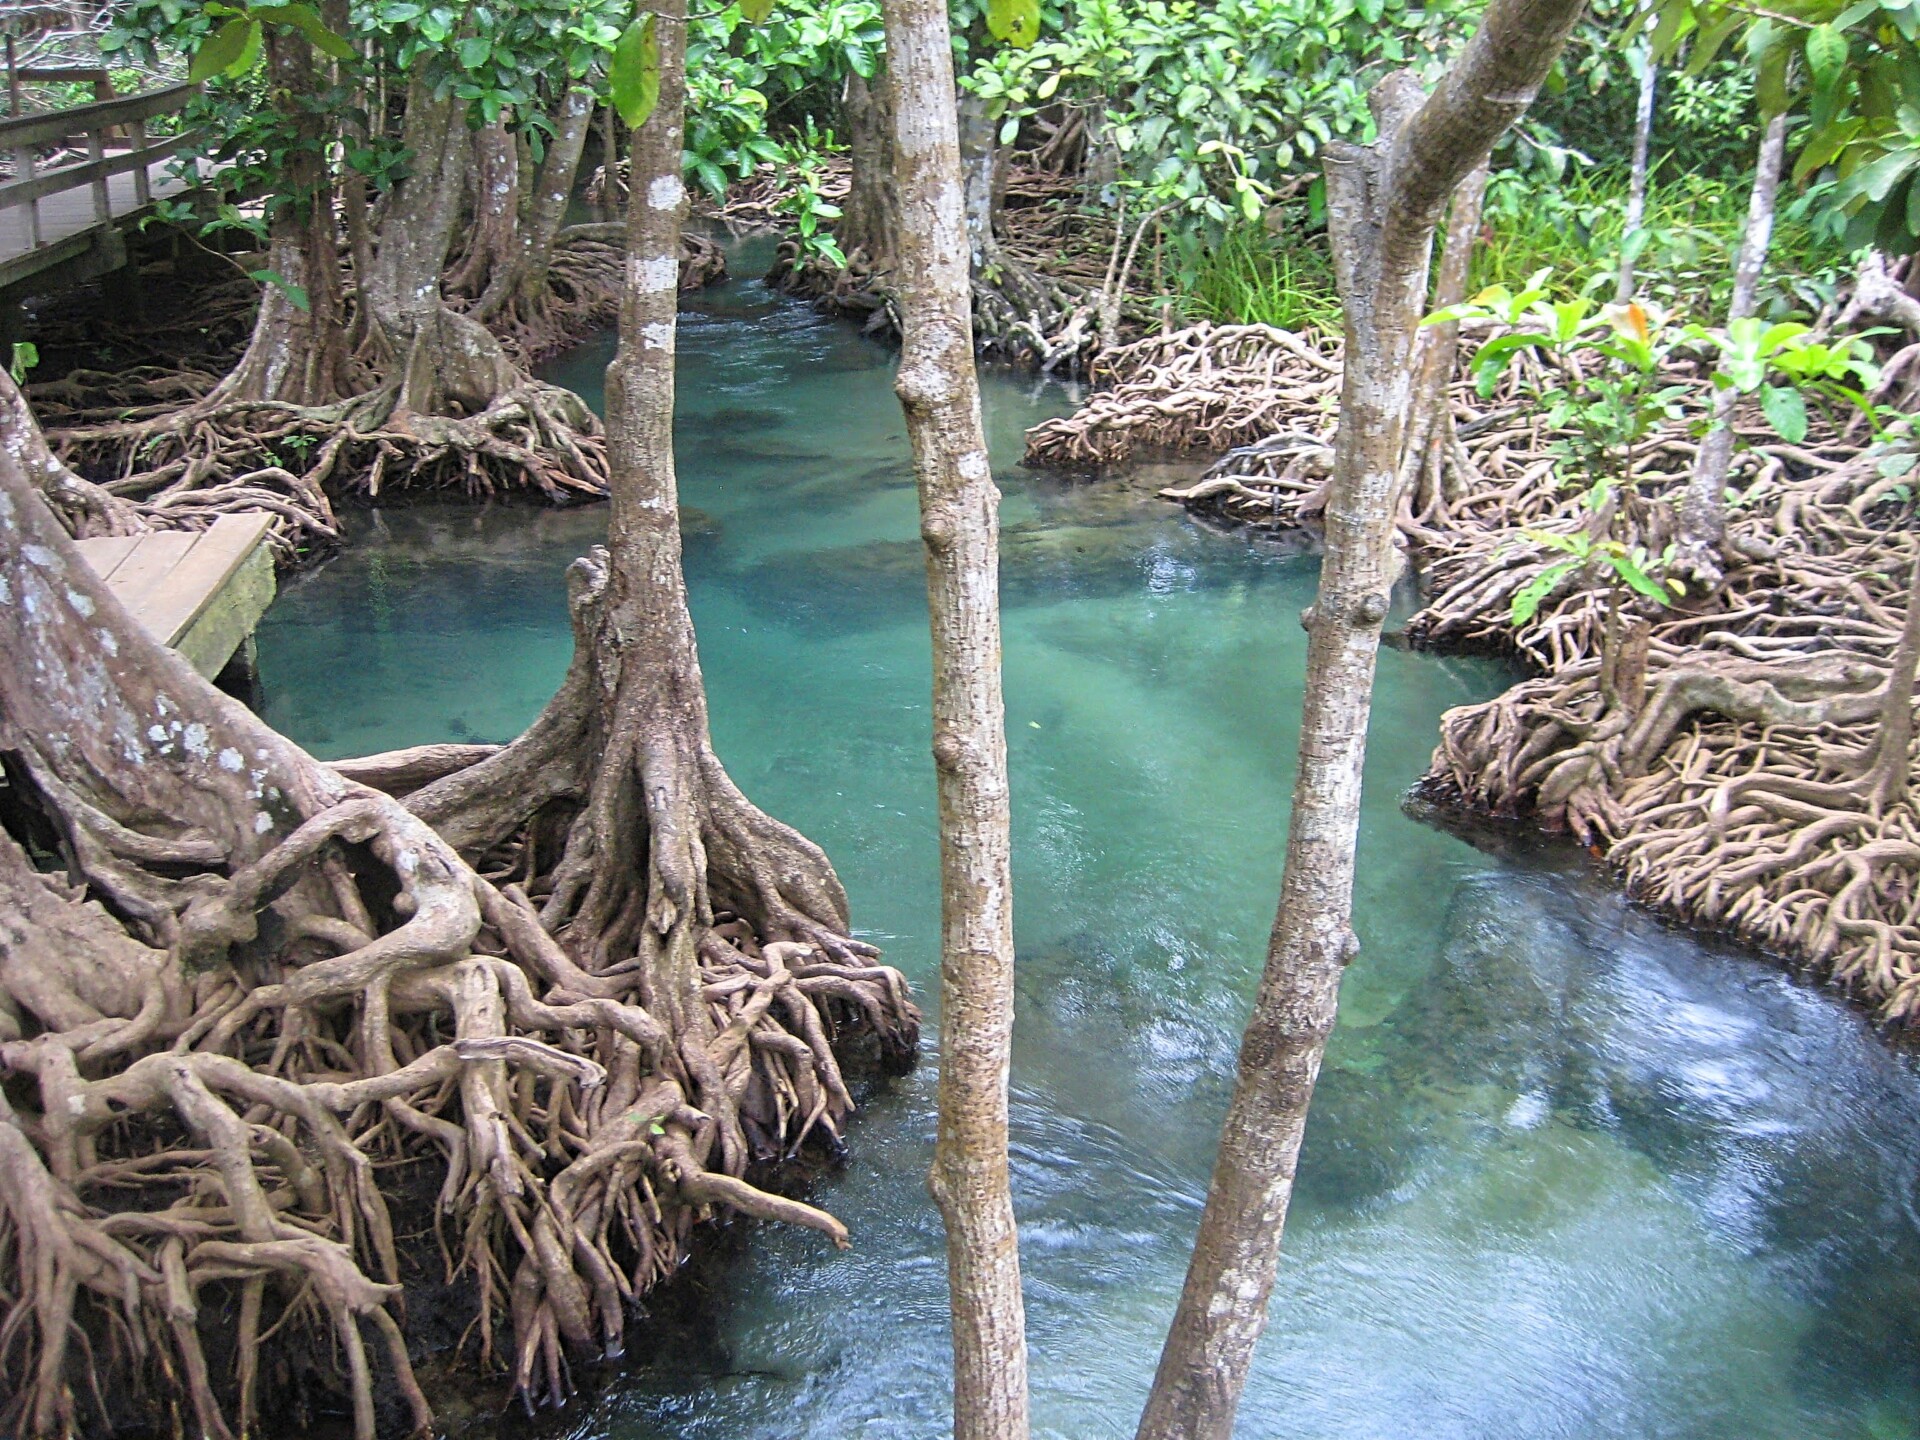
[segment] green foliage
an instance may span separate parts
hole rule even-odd
[[[305,288],[291,282],[272,269],[262,269],[249,272],[249,278],[257,282],[278,289],[287,296],[290,303],[302,313],[310,312],[311,306],[309,293]]]
[[[1426,66],[1456,43],[1470,6],[1462,0],[1415,4],[1400,0],[1158,0],[1067,0],[1058,25],[1045,26],[1045,38],[1024,49],[1001,49],[976,58],[964,83],[984,100],[1005,141],[1013,140],[1023,119],[1046,106],[1080,109],[1118,161],[1124,187],[1138,193],[1135,208],[1166,207],[1173,233],[1193,238],[1174,258],[1188,271],[1236,224],[1259,215],[1283,181],[1305,169],[1316,170],[1323,145],[1337,136],[1363,136],[1370,124],[1364,98],[1372,74],[1385,65]]]
[[[1607,483],[1628,483],[1635,448],[1661,424],[1680,417],[1688,388],[1671,380],[1670,358],[1678,348],[1713,357],[1712,387],[1755,396],[1782,439],[1799,444],[1808,430],[1807,402],[1859,410],[1879,434],[1881,418],[1867,396],[1879,377],[1865,338],[1824,341],[1803,323],[1741,318],[1723,328],[1666,325],[1639,303],[1598,306],[1584,294],[1553,300],[1547,271],[1541,270],[1518,291],[1493,285],[1465,304],[1440,309],[1426,321],[1492,320],[1501,328],[1477,350],[1472,366],[1480,395],[1489,396],[1523,353],[1540,356],[1542,378],[1531,387],[1549,425],[1567,435],[1559,444],[1575,474]]]
[[[1783,440],[1796,444],[1805,438],[1809,423],[1806,401],[1810,399],[1827,408],[1857,410],[1880,435],[1882,415],[1868,397],[1880,376],[1865,338],[1857,337],[1831,342],[1817,338],[1808,326],[1795,322],[1774,323],[1750,317],[1732,321],[1723,332],[1690,326],[1684,338],[1719,352],[1719,363],[1712,377],[1715,388],[1757,396],[1768,421]]]
[[[1179,302],[1186,319],[1231,323],[1263,323],[1291,330],[1314,330],[1338,334],[1342,317],[1330,259],[1322,237],[1306,236],[1291,228],[1277,236],[1260,225],[1239,224],[1228,230],[1220,243],[1206,248],[1197,260]]]
[[[842,269],[848,261],[824,223],[840,217],[841,210],[822,196],[822,177],[827,147],[831,145],[831,132],[821,135],[809,128],[806,134],[793,137],[782,149],[781,162],[786,172],[795,181],[777,203],[777,210],[791,217],[802,255],[815,257]]]
[[[1513,595],[1510,606],[1510,621],[1516,628],[1531,622],[1543,602],[1569,577],[1592,566],[1598,568],[1611,584],[1620,585],[1664,607],[1686,590],[1683,581],[1670,577],[1656,581],[1649,570],[1672,562],[1674,546],[1655,562],[1641,546],[1630,547],[1612,538],[1595,538],[1584,530],[1570,533],[1530,529],[1521,532],[1527,539],[1567,557],[1549,564]],[[1604,481],[1582,498],[1586,509],[1596,516],[1606,515],[1609,493]]]
[[[612,103],[627,125],[636,129],[644,125],[658,105],[661,59],[655,16],[649,12],[629,25],[616,43],[609,66],[609,86]]]
[[[1623,246],[1633,247],[1641,297],[1669,315],[1706,321],[1724,314],[1732,285],[1732,267],[1745,217],[1747,176],[1719,179],[1682,172],[1669,162],[1655,167],[1641,230],[1632,238],[1624,232],[1627,178],[1621,171],[1584,167],[1570,171],[1557,183],[1509,171],[1495,176],[1487,192],[1481,236],[1471,265],[1472,286],[1519,285],[1536,271],[1594,274],[1616,264]],[[1817,231],[1808,214],[1820,204],[1818,196],[1790,201],[1778,217],[1760,298],[1762,312],[1774,318],[1813,311],[1830,302],[1851,272],[1850,259]]]
[[[13,342],[9,364],[9,374],[16,385],[24,385],[28,373],[40,363],[39,353],[36,345],[31,342]]]
[[[1661,372],[1676,340],[1640,303],[1598,306],[1586,294],[1551,299],[1548,271],[1541,270],[1516,292],[1505,285],[1492,286],[1467,303],[1438,311],[1426,321],[1493,320],[1504,328],[1479,346],[1472,368],[1480,394],[1489,397],[1520,355],[1537,354],[1544,362],[1534,396],[1550,426],[1565,434],[1557,443],[1568,472],[1582,480],[1624,481],[1631,474],[1635,447],[1664,422],[1678,417],[1686,387],[1666,382]]]
[[[1756,106],[1764,117],[1799,111],[1807,120],[1794,177],[1801,183],[1824,173],[1836,183],[1827,193],[1836,224],[1844,224],[1849,247],[1874,243],[1895,253],[1912,248],[1920,233],[1920,18],[1908,0],[1797,0],[1782,8],[1753,8],[1738,0],[1659,0],[1651,34],[1652,48],[1662,59],[1684,59],[1689,73],[1700,73],[1723,53],[1740,54],[1752,74]]]
[[[986,21],[988,32],[993,38],[1015,48],[1023,48],[1034,43],[1038,36],[1040,21],[1040,6],[1037,0],[988,0]]]

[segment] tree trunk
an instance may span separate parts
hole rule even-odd
[[[1459,323],[1451,321],[1422,327],[1416,340],[1411,412],[1403,454],[1401,484],[1419,514],[1428,515],[1456,496],[1448,488],[1449,477],[1457,477],[1457,468],[1449,464],[1455,439],[1450,395],[1458,349]],[[1450,206],[1444,250],[1432,303],[1437,310],[1465,301],[1489,171],[1484,165],[1475,168],[1457,187]]]
[[[1625,304],[1632,299],[1636,289],[1635,258],[1626,247],[1644,222],[1649,175],[1650,146],[1655,116],[1658,67],[1649,44],[1639,48],[1641,69],[1636,110],[1636,124],[1627,209],[1623,218],[1622,242],[1623,248],[1614,297],[1615,304]]]
[[[469,170],[474,188],[472,217],[464,238],[464,251],[445,279],[443,288],[449,293],[474,296],[483,294],[496,274],[513,269],[519,248],[521,190],[519,146],[503,118],[470,133],[471,163]]]
[[[1325,158],[1329,222],[1346,320],[1342,404],[1318,597],[1312,608],[1298,766],[1278,911],[1189,1271],[1138,1432],[1142,1440],[1227,1440],[1267,1310],[1311,1094],[1335,1018],[1339,980],[1359,948],[1350,917],[1364,754],[1380,628],[1390,603],[1394,503],[1410,381],[1409,352],[1425,302],[1432,235],[1449,195],[1488,155],[1493,142],[1529,105],[1581,11],[1579,0],[1493,0],[1478,32],[1425,100],[1410,72],[1388,76],[1371,94],[1380,139],[1370,148],[1331,144]]]
[[[524,308],[536,305],[546,294],[555,246],[575,184],[594,107],[593,92],[586,86],[570,87],[556,112],[554,129],[521,234],[522,248],[517,278],[517,302]]]
[[[994,229],[1000,192],[998,179],[999,161],[998,127],[981,98],[968,90],[958,94],[958,139],[963,178],[965,223],[973,270],[978,272],[996,265],[999,253]]]
[[[890,73],[882,70],[871,83],[850,72],[844,86],[842,107],[850,158],[850,186],[835,233],[842,249],[850,257],[861,251],[870,272],[884,284],[894,268],[895,238],[900,226],[899,201],[893,173],[893,88]]]
[[[296,139],[288,154],[284,197],[271,213],[267,267],[281,279],[265,286],[247,351],[213,396],[213,404],[229,400],[278,401],[296,405],[322,405],[354,393],[354,379],[346,344],[345,308],[336,234],[333,189],[325,153],[330,138],[327,116],[309,102],[319,88],[312,47],[306,37],[290,27],[263,26],[270,94]],[[295,291],[304,292],[304,305],[295,299]]]
[[[963,180],[946,0],[887,0],[884,9],[895,106],[894,169],[902,213],[913,218],[897,236],[904,350],[897,382],[914,456],[926,550],[933,653],[933,749],[938,786],[942,885],[942,1002],[938,1132],[930,1185],[946,1226],[954,1350],[954,1434],[957,1440],[1024,1440],[1029,1428],[1023,1299],[1007,1155],[1008,1087],[1014,995],[1008,787],[997,585],[998,495],[990,471],[973,360],[968,221],[973,192]]]
[[[1725,485],[1734,447],[1733,421],[1739,393],[1730,387],[1716,395],[1710,424],[1697,453],[1693,470],[1679,503],[1679,539],[1676,566],[1709,590],[1721,581],[1726,526]],[[1783,158],[1787,116],[1783,113],[1771,117],[1762,134],[1746,222],[1736,262],[1733,290],[1727,316],[1728,322],[1753,316],[1770,241]]]

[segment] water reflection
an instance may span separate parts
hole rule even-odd
[[[1910,1437],[1918,1434],[1920,1088],[1910,1067],[1839,1006],[1763,967],[1662,930],[1563,858],[1484,853],[1400,814],[1397,795],[1420,771],[1442,708],[1493,692],[1493,666],[1386,652],[1374,719],[1357,904],[1362,938],[1310,1130],[1286,1262],[1239,1432],[1246,1437]],[[987,412],[1006,502],[1006,656],[1021,957],[1014,1157],[1028,1276],[1038,1434],[1069,1440],[1130,1436],[1185,1263],[1277,880],[1313,560],[1246,540],[1203,533],[1150,500],[1151,483],[1080,487],[1013,469],[1023,427],[1067,401],[1024,378],[988,376]],[[681,336],[681,470],[691,523],[687,562],[720,751],[750,794],[821,841],[841,866],[859,923],[926,992],[934,982],[937,921],[923,583],[912,488],[887,352],[751,283],[705,296]],[[712,1294],[712,1328],[671,1342],[617,1379],[570,1433],[602,1440],[932,1439],[948,1431],[944,1248],[923,1181],[932,1140],[931,1066],[873,1101],[852,1135],[854,1162],[820,1197],[853,1227],[856,1250],[839,1257],[793,1231],[758,1230]],[[420,508],[363,520],[356,548],[277,604],[260,639],[271,720],[326,754],[518,731],[566,668],[563,566],[603,532],[602,514]],[[575,358],[567,378],[591,390],[605,345]]]

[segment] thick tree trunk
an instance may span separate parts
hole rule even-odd
[[[1615,304],[1624,304],[1632,299],[1636,288],[1635,259],[1626,246],[1644,222],[1649,175],[1650,148],[1656,109],[1658,67],[1649,45],[1642,45],[1639,54],[1641,68],[1636,110],[1636,122],[1628,201],[1622,229],[1623,249],[1614,297]]]
[[[963,179],[946,0],[887,0],[884,9],[895,100],[895,172],[904,224],[898,238],[903,354],[897,384],[913,449],[926,550],[933,653],[933,748],[939,796],[942,892],[942,1004],[938,1134],[930,1184],[946,1225],[954,1350],[954,1434],[957,1440],[1024,1440],[1029,1428],[1023,1300],[1008,1162],[1008,1086],[1014,994],[1008,787],[997,585],[997,490],[991,477],[973,361],[968,221],[970,193]]]
[[[900,226],[899,201],[893,170],[893,123],[892,82],[889,72],[881,71],[871,83],[850,72],[845,83],[842,105],[850,158],[850,186],[835,233],[842,249],[850,257],[861,251],[871,273],[884,281],[894,271],[895,239]]]
[[[443,281],[447,293],[476,296],[485,292],[495,274],[512,269],[518,255],[522,190],[519,146],[504,117],[470,133],[471,163],[467,170],[473,184],[472,213],[460,257]]]
[[[1733,419],[1739,393],[1730,388],[1716,395],[1711,421],[1697,453],[1693,470],[1679,503],[1680,538],[1676,566],[1710,590],[1721,579],[1726,526],[1725,485],[1734,447]],[[1727,315],[1728,322],[1753,316],[1770,241],[1783,159],[1787,116],[1783,113],[1770,118],[1763,132],[1745,227],[1735,266],[1734,284]]]
[[[1188,1274],[1138,1432],[1142,1440],[1227,1440],[1267,1309],[1311,1095],[1335,1019],[1339,979],[1359,948],[1350,918],[1364,753],[1380,627],[1390,605],[1394,504],[1410,380],[1409,355],[1426,297],[1432,235],[1448,197],[1528,106],[1580,14],[1580,0],[1493,0],[1478,32],[1425,100],[1409,72],[1386,77],[1371,95],[1381,139],[1368,149],[1340,143],[1325,152],[1329,221],[1346,319],[1342,403],[1319,592],[1312,610],[1296,784],[1279,906]]]
[[[229,400],[267,400],[299,405],[324,405],[354,392],[354,378],[348,352],[333,193],[325,152],[330,137],[327,116],[308,101],[320,89],[311,42],[290,27],[266,25],[265,49],[272,100],[292,128],[297,141],[289,148],[283,198],[270,217],[268,266],[283,282],[265,286],[248,350],[213,395],[213,404]],[[295,299],[295,291],[304,292],[304,305]]]

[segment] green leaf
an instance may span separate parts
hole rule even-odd
[[[988,0],[987,13],[987,27],[990,35],[1012,48],[1024,48],[1032,44],[1038,36],[1040,17],[1039,0]]]
[[[316,49],[338,60],[353,60],[356,53],[349,41],[329,29],[311,4],[295,4],[252,6],[250,13],[254,18],[290,26],[300,31]]]
[[[276,271],[268,269],[249,272],[249,277],[259,283],[270,285],[282,291],[294,307],[304,313],[310,313],[311,307],[309,294],[305,288],[288,281]]]
[[[39,353],[35,344],[31,342],[14,342],[8,371],[16,385],[25,383],[28,372],[40,363]]]
[[[226,21],[196,52],[189,67],[188,78],[191,83],[202,83],[219,75],[230,73],[250,48],[249,41],[257,48],[259,27],[257,22],[243,17]]]
[[[492,55],[492,42],[487,36],[478,36],[463,38],[457,46],[461,66],[470,71],[480,69]]]
[[[1838,79],[1846,64],[1849,51],[1848,38],[1833,25],[1817,25],[1807,33],[1804,48],[1809,71],[1817,87],[1826,88]]]
[[[1558,562],[1545,568],[1513,596],[1510,608],[1511,624],[1522,627],[1534,618],[1541,604],[1565,576],[1578,567],[1581,562],[1574,560]]]
[[[1808,417],[1804,399],[1798,390],[1788,386],[1767,386],[1760,391],[1761,406],[1769,422],[1780,437],[1791,444],[1797,444],[1805,438],[1808,430]]]
[[[650,14],[630,25],[616,43],[609,69],[609,86],[614,107],[629,127],[636,129],[644,125],[657,106],[660,86],[660,50],[654,15]]]
[[[741,17],[751,24],[758,25],[764,24],[770,17],[773,9],[773,0],[738,0]]]
[[[1654,580],[1628,555],[1608,551],[1605,558],[1616,574],[1634,590],[1646,597],[1664,604],[1669,602],[1670,592]]]

